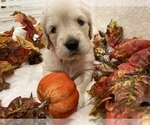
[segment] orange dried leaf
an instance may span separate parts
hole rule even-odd
[[[15,40],[12,39],[12,37],[8,37],[0,36],[0,48],[8,45],[6,44],[9,43]]]
[[[2,74],[11,70],[14,70],[15,67],[11,65],[11,64],[6,61],[0,61],[0,73],[2,73]]]
[[[39,48],[34,46],[34,44],[27,40],[19,36],[16,36],[17,40],[24,49],[30,49],[28,50],[32,49],[36,51],[39,51]]]
[[[31,21],[34,26],[37,22],[37,21],[33,16],[29,15],[28,17],[27,15],[27,19]]]

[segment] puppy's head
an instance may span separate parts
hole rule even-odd
[[[59,1],[61,2],[56,1],[58,2],[52,3],[50,7],[45,10],[44,15],[41,25],[42,24],[43,29],[48,42],[48,49],[52,49],[56,54],[56,55],[59,59],[66,60],[71,60],[79,58],[88,53],[90,49],[92,46],[92,44],[90,40],[92,36],[92,26],[90,14],[85,6],[79,4],[72,1],[68,3],[69,0],[63,1],[63,4],[61,0]]]

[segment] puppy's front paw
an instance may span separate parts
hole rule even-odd
[[[78,110],[83,107],[85,106],[85,102],[84,95],[81,95],[79,92],[79,99],[78,106]],[[83,94],[83,93],[82,92],[82,94]]]

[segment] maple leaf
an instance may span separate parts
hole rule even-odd
[[[29,15],[28,14],[27,19],[31,21],[34,26],[37,22],[37,21],[33,16]]]
[[[38,34],[34,35],[33,39],[34,41],[34,45],[40,49],[47,46],[47,42],[44,36],[43,31],[41,27],[40,23],[34,26]]]
[[[12,27],[11,30],[3,32],[4,33],[0,33],[0,37],[12,37],[14,31],[14,27]]]
[[[150,64],[150,47],[147,47],[147,48],[140,50],[137,52],[136,52],[133,54],[131,56],[128,60],[129,63],[133,66],[137,68],[143,68]]]
[[[8,76],[9,76],[14,73],[14,71],[16,67],[11,65],[11,64],[6,61],[0,61],[0,92],[4,90],[5,89],[9,89],[10,88],[10,84],[5,81],[5,77]]]
[[[123,31],[122,27],[118,26],[117,27],[117,22],[113,20],[111,20],[107,27],[107,31],[105,35],[105,38],[109,45],[112,47],[116,46],[116,45],[122,41],[123,37]]]
[[[46,43],[44,38],[43,36],[43,32],[41,27],[40,24],[37,24],[34,26],[35,23],[37,23],[36,19],[33,17],[29,15],[30,16],[27,16],[23,13],[19,11],[16,11],[11,15],[15,17],[16,22],[20,22],[23,26],[24,27],[23,29],[27,31],[26,36],[26,38],[25,39],[33,43],[34,45],[35,46],[39,48],[40,49],[44,47],[45,47]]]
[[[5,82],[4,78],[1,74],[0,72],[0,92],[6,89],[9,89],[10,88],[10,84],[6,82]]]
[[[150,99],[149,101],[150,95],[150,82],[149,84],[150,79],[149,75],[150,71],[150,44],[149,40],[135,38],[131,39],[123,40],[123,31],[122,27],[118,26],[117,25],[116,21],[112,20],[107,27],[107,32],[105,33],[100,32],[101,38],[95,37],[94,42],[95,45],[94,52],[96,58],[99,62],[99,64],[95,64],[95,69],[93,77],[96,82],[91,88],[88,92],[95,100],[94,106],[89,115],[95,115],[93,116],[109,119],[126,119],[135,118],[133,119],[139,118],[143,119],[145,117],[150,117]],[[105,123],[105,125],[118,125],[119,121],[112,122],[108,120]],[[100,41],[105,41],[109,44],[99,44]],[[110,59],[104,59],[105,56]],[[102,47],[104,47],[105,53],[102,48]],[[98,49],[96,48],[101,47]]]
[[[23,62],[28,61],[29,61],[30,64],[34,62],[36,64],[41,62],[42,60],[42,58],[39,52],[39,48],[40,49],[47,45],[45,43],[45,39],[44,39],[42,30],[39,24],[37,25],[36,30],[31,21],[35,20],[34,19],[34,17],[29,16],[27,17],[24,13],[17,11],[15,11],[12,15],[15,17],[16,21],[21,23],[24,27],[25,28],[29,28],[29,30],[27,30],[29,36],[30,34],[32,37],[32,38],[27,37],[25,39],[19,36],[16,36],[16,42],[12,37],[12,35],[14,31],[14,28],[13,28],[9,31],[5,31],[4,33],[0,34],[0,61],[6,61],[12,65],[12,66],[19,67]],[[38,54],[35,54],[34,50],[35,52],[36,50]],[[39,33],[39,36],[36,34]],[[33,38],[33,37],[37,37],[35,38],[37,39]],[[3,76],[5,76],[4,74],[3,72]],[[36,60],[34,60],[35,59],[36,57]],[[31,33],[30,31],[31,29]],[[33,59],[31,58],[33,57]]]
[[[26,29],[27,32],[26,37],[28,38],[25,38],[31,42],[33,42],[33,36],[36,34],[38,34],[36,30],[31,21],[32,20],[29,20],[25,14],[19,11],[16,11],[11,15],[15,17],[15,21],[18,22],[20,22],[23,26],[25,31]]]
[[[46,115],[43,109],[39,109],[39,107],[41,103],[36,102],[32,96],[31,94],[31,97],[27,98],[17,97],[13,100],[12,100],[8,106],[9,107],[4,107],[0,105],[0,118],[10,119],[11,118],[18,118],[16,119],[28,118],[32,119],[34,118],[38,119],[36,118],[46,118]]]
[[[0,38],[2,41],[1,40],[0,51],[0,56],[1,54],[0,60],[5,61],[7,61],[13,65],[19,65],[26,61],[28,57],[29,53],[31,53],[32,50],[39,51],[39,48],[34,46],[35,45],[31,42],[19,36],[16,36],[17,41],[15,41],[10,37],[0,37]]]
[[[106,76],[102,76],[104,77],[100,77],[102,78],[96,82],[91,88],[90,91],[87,92],[93,96],[91,97],[98,97],[102,95],[100,94],[102,94],[106,91],[107,85],[106,81],[107,77]]]
[[[17,40],[21,46],[25,49],[29,49],[28,50],[32,49],[36,51],[39,51],[39,48],[34,46],[34,44],[29,41],[25,39],[20,36],[16,36]]]
[[[145,108],[141,107],[133,108],[135,109],[128,107],[124,107],[120,105],[112,111],[110,111],[106,112],[105,118],[108,120],[105,121],[105,125],[125,125],[134,124],[138,125],[136,124],[141,125],[141,124],[144,125],[149,124],[150,114],[150,108],[148,107]]]
[[[125,40],[115,47],[114,49],[110,54],[110,59],[115,58],[115,59],[123,61],[130,57],[130,56],[136,52],[137,52],[143,49],[150,47],[150,40],[140,39],[135,38],[131,39]]]
[[[124,76],[117,79],[114,84],[106,88],[106,83],[103,85],[105,89],[103,91],[97,90],[95,89],[96,91],[100,93],[98,97],[97,95],[97,101],[96,99],[95,105],[92,110],[90,114],[91,115],[99,115],[105,112],[101,112],[101,109],[105,109],[105,111],[112,111],[119,107],[118,106],[118,105],[122,106],[120,108],[126,107],[133,108],[133,109],[136,107],[141,105],[141,103],[145,102],[149,102],[150,104],[149,100],[150,94],[148,93],[147,93],[150,89],[150,85],[149,81],[150,81],[149,75],[124,75]],[[101,87],[100,87],[101,89],[103,88]],[[102,86],[101,84],[100,86]],[[98,87],[96,88],[98,89]]]
[[[107,74],[105,75],[109,74],[117,69],[117,66],[114,61],[114,63],[112,62],[113,63],[108,62],[110,63],[106,62],[102,62],[104,63],[96,64],[95,66],[95,70],[97,70],[103,73],[103,74]]]
[[[5,61],[0,61],[0,72],[2,76],[8,76],[14,73],[14,71],[16,68],[16,66],[12,66],[9,62]]]
[[[15,41],[11,38],[13,37],[0,36],[0,48],[8,47],[7,46],[7,44],[11,42],[13,42]]]
[[[126,75],[120,78],[118,78],[118,80],[111,86],[107,92],[109,92],[115,96],[115,100],[114,101],[121,104],[121,103],[125,103],[123,104],[131,107],[137,105],[138,105],[145,100],[143,100],[143,97],[146,97],[145,92],[147,89],[148,88],[150,87],[150,82],[149,84],[150,79],[148,75],[129,75],[131,76]]]

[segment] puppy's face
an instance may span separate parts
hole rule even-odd
[[[88,52],[92,46],[92,44],[90,40],[92,35],[92,30],[90,14],[88,13],[87,9],[81,6],[77,5],[72,6],[66,5],[68,6],[60,5],[59,6],[50,8],[45,12],[42,24],[43,28],[44,31],[48,41],[48,48],[53,50],[58,58],[64,60],[71,60],[79,58],[88,53]]]

